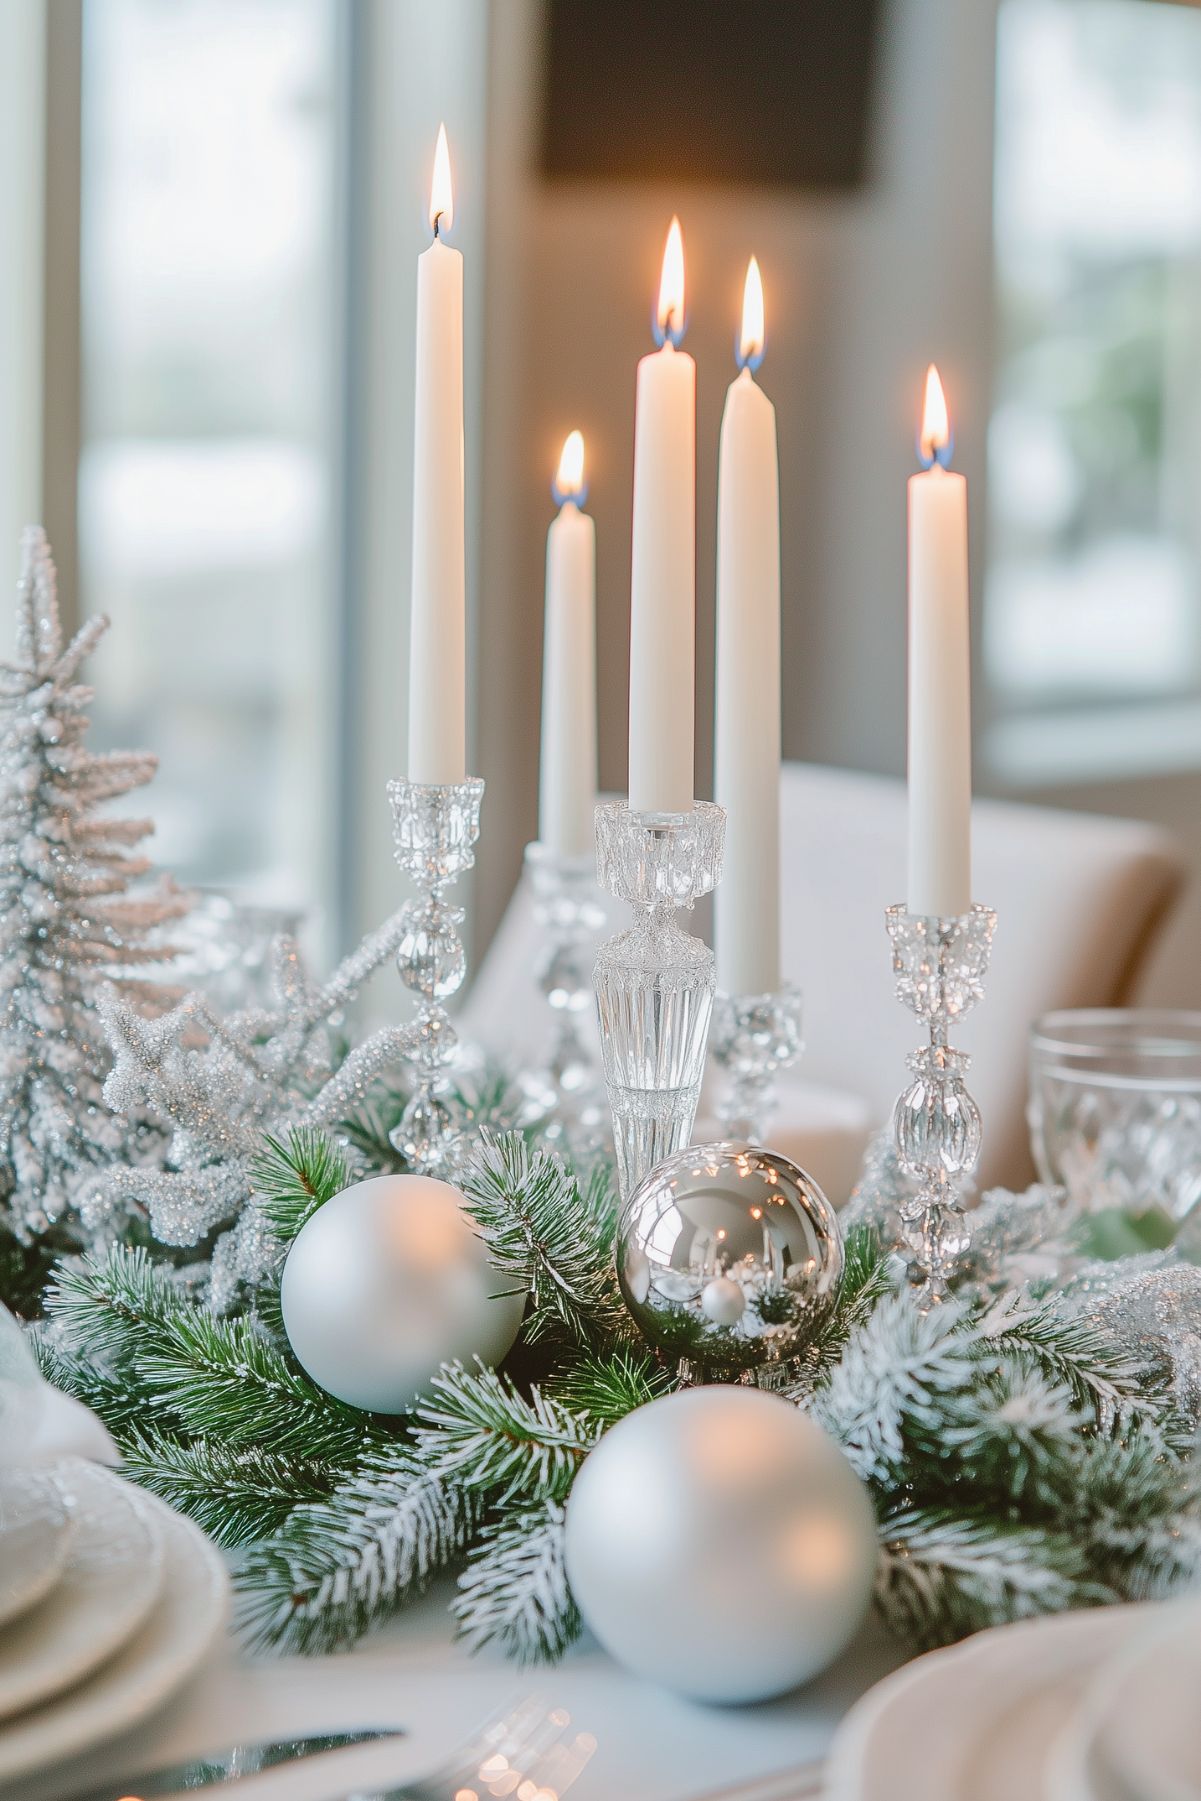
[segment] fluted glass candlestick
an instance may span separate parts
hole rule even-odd
[[[420,891],[405,907],[405,930],[397,955],[398,971],[406,987],[418,997],[416,1046],[412,1056],[413,1092],[390,1141],[416,1171],[441,1177],[454,1174],[458,1139],[446,1100],[447,1070],[455,1058],[458,1041],[443,1002],[460,988],[466,972],[466,956],[459,932],[465,912],[447,901],[444,890],[473,865],[484,781],[469,777],[460,784],[428,784],[399,780],[388,783],[396,861]]]
[[[795,1063],[802,1053],[800,990],[788,983],[775,992],[745,996],[732,996],[719,991],[715,998],[711,1034],[712,1056],[726,1078],[718,1104],[718,1115],[727,1138],[762,1145],[774,1101],[777,1073]]]
[[[635,907],[635,924],[601,944],[596,958],[595,979],[605,1077],[613,1119],[619,1185],[624,1199],[650,1169],[689,1141],[699,1097],[715,983],[714,953],[700,940],[683,931],[676,918],[678,908],[689,908],[720,880],[725,814],[714,802],[697,802],[688,813],[639,813],[620,801],[599,804],[596,814],[597,872],[602,888]]]
[[[605,1091],[586,1017],[594,1004],[592,969],[597,937],[606,917],[597,885],[595,855],[565,856],[540,841],[526,846],[525,864],[533,895],[534,918],[539,929],[534,977],[551,1019],[546,1057],[523,1080],[536,1107],[548,1114],[547,1137],[563,1140],[577,1156],[599,1149],[608,1139]]]
[[[900,1167],[919,1182],[916,1194],[901,1204],[901,1219],[911,1274],[925,1307],[945,1300],[954,1267],[969,1245],[970,1232],[963,1204],[963,1188],[978,1159],[982,1137],[979,1108],[963,1082],[971,1059],[948,1044],[950,1028],[982,998],[996,920],[994,911],[978,904],[962,915],[948,918],[910,914],[902,905],[888,908],[885,920],[892,945],[897,997],[928,1027],[930,1044],[910,1054],[907,1061],[914,1078],[895,1103],[893,1122]]]

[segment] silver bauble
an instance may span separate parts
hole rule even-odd
[[[873,1509],[866,1490],[833,1440],[794,1404],[757,1388],[721,1385],[683,1390],[637,1409],[609,1431],[587,1458],[573,1486],[566,1513],[565,1552],[568,1580],[584,1621],[610,1655],[637,1674],[700,1701],[745,1702],[783,1693],[823,1670],[852,1638],[868,1607],[878,1550]]]
[[[388,1175],[354,1184],[321,1206],[298,1233],[285,1261],[280,1296],[284,1324],[293,1352],[312,1379],[337,1398],[364,1409],[396,1414],[409,1408],[444,1361],[498,1363],[512,1346],[522,1317],[525,1295],[508,1292],[465,1212],[463,1196],[452,1185],[423,1175]]]
[[[617,1271],[624,1299],[643,1334],[654,1347],[714,1372],[731,1374],[786,1361],[801,1352],[834,1303],[843,1269],[842,1235],[836,1215],[815,1181],[787,1158],[749,1145],[723,1142],[688,1147],[656,1166],[634,1191],[622,1211],[617,1240]]]

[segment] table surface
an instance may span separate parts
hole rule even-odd
[[[114,1782],[152,1767],[255,1739],[383,1726],[405,1732],[401,1744],[354,1747],[312,1763],[283,1767],[238,1784],[230,1793],[251,1801],[337,1801],[353,1790],[415,1781],[437,1769],[487,1719],[530,1697],[564,1712],[593,1749],[570,1790],[573,1801],[697,1801],[824,1756],[836,1726],[854,1700],[905,1659],[905,1651],[870,1619],[852,1646],[826,1674],[792,1696],[751,1707],[721,1708],[688,1703],[622,1672],[594,1643],[582,1642],[556,1667],[521,1671],[488,1650],[473,1656],[453,1641],[446,1606],[448,1590],[441,1586],[351,1652],[332,1658],[249,1660],[224,1642],[199,1677],[168,1708],[136,1731],[19,1786],[19,1801],[59,1801],[84,1785]],[[5,1787],[0,1801],[18,1801],[18,1788]]]

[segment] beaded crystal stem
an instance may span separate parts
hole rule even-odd
[[[397,968],[406,987],[418,996],[417,1041],[412,1060],[414,1091],[390,1140],[415,1170],[438,1177],[454,1173],[458,1137],[445,1099],[446,1071],[456,1055],[457,1038],[442,1002],[458,990],[466,972],[465,950],[458,932],[465,913],[445,900],[444,889],[473,865],[484,781],[476,777],[454,784],[424,784],[399,779],[388,784],[396,861],[420,891],[404,909],[405,930],[397,954]]]
[[[605,1077],[613,1119],[619,1185],[624,1199],[650,1169],[689,1141],[699,1097],[715,983],[714,955],[703,942],[680,929],[676,909],[689,907],[720,880],[725,811],[713,802],[699,802],[687,813],[637,813],[622,801],[599,804],[596,814],[597,870],[601,886],[636,909],[635,924],[600,945],[594,971]]]
[[[902,905],[887,909],[886,922],[892,945],[897,997],[929,1028],[930,1043],[906,1058],[914,1078],[895,1102],[893,1125],[901,1169],[919,1182],[917,1193],[901,1204],[901,1219],[911,1273],[925,1308],[945,1300],[956,1263],[966,1250],[970,1237],[961,1188],[978,1160],[981,1141],[981,1119],[978,1106],[963,1084],[970,1057],[948,1045],[949,1029],[981,999],[997,916],[991,909],[975,904],[967,913],[956,917],[912,915]]]
[[[540,841],[526,846],[525,863],[534,899],[534,917],[539,929],[534,978],[551,1017],[550,1041],[543,1061],[525,1080],[549,1116],[548,1137],[563,1140],[577,1156],[600,1148],[608,1136],[603,1083],[584,1019],[593,1002],[592,965],[596,940],[606,916],[596,884],[595,855],[565,856]]]
[[[801,993],[796,987],[788,983],[775,992],[735,997],[719,991],[715,998],[711,1032],[711,1055],[727,1077],[717,1108],[726,1138],[762,1145],[772,1111],[777,1073],[799,1060],[803,1047],[801,1035]]]

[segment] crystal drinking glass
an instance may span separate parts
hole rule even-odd
[[[1142,1213],[1158,1208],[1176,1222],[1184,1221],[1201,1199],[1201,1012],[1158,1010],[1079,1010],[1048,1013],[1034,1023],[1031,1031],[1028,1116],[1034,1157],[1041,1180],[1065,1186],[1075,1202],[1090,1210],[1113,1208]]]

